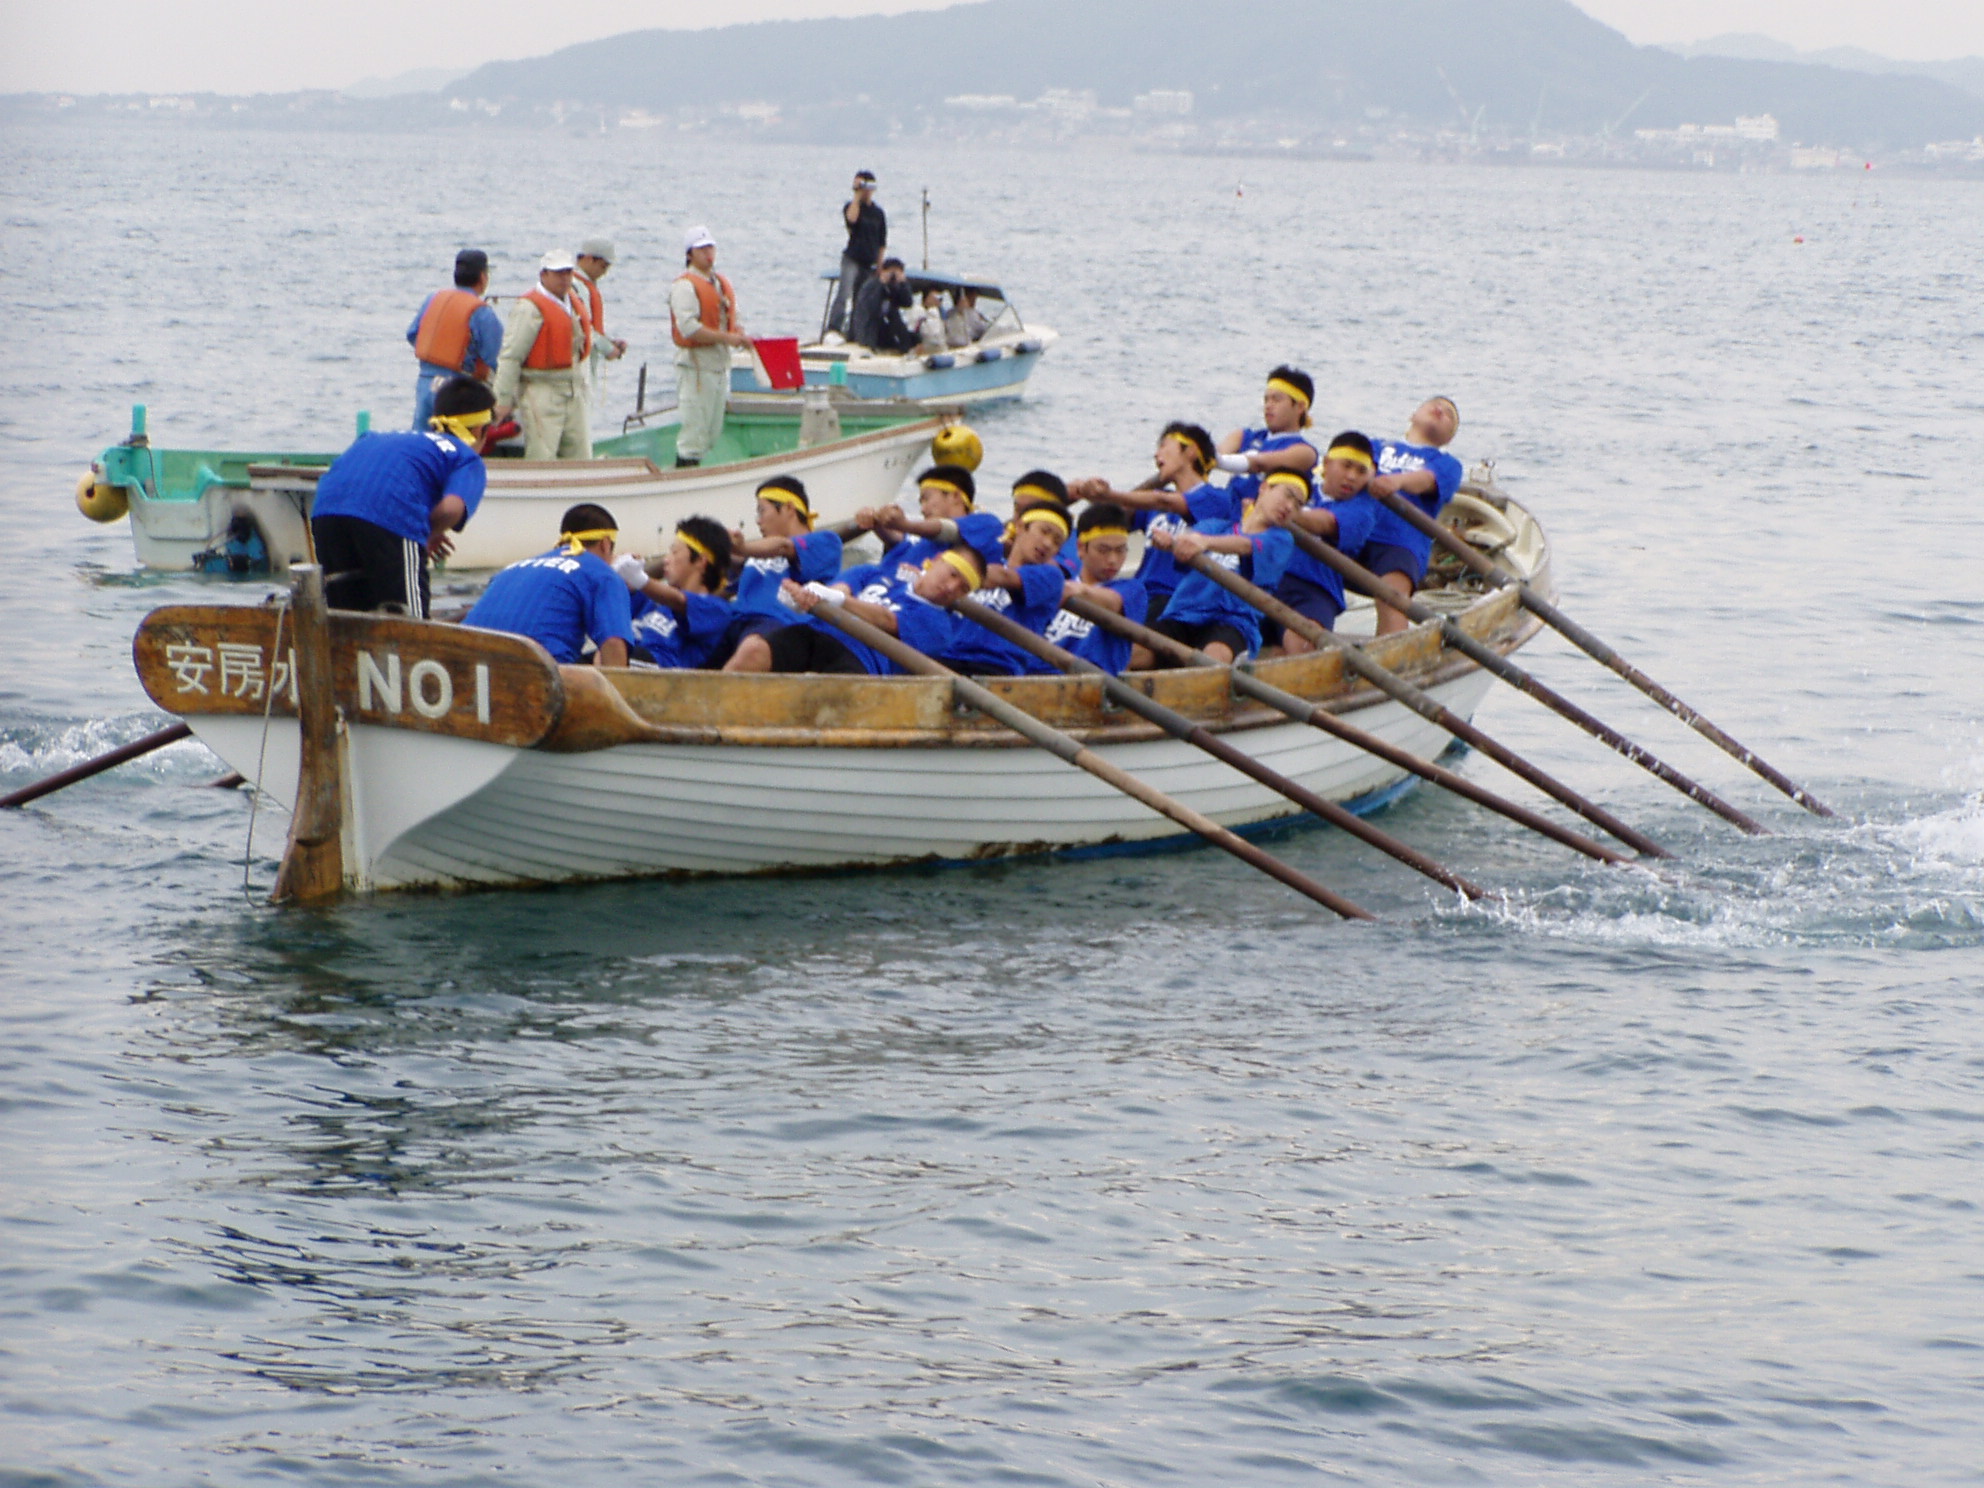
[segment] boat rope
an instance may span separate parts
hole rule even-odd
[[[263,723],[254,779],[250,794],[250,812],[244,849],[242,886],[244,898],[252,908],[258,906],[250,882],[253,840],[260,799],[262,795],[267,742],[270,729],[274,697],[278,690],[275,679],[282,654],[283,629],[289,604],[288,594],[275,596],[276,626],[269,667],[269,684],[266,689]],[[296,685],[292,674],[291,685]]]

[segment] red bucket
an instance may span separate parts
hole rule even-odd
[[[796,337],[754,339],[752,343],[774,390],[793,390],[804,386],[804,374],[799,351],[799,343]]]

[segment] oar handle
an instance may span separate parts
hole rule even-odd
[[[1223,826],[1154,789],[1080,743],[875,626],[831,604],[821,604],[812,613],[824,623],[860,641],[914,674],[948,677],[958,700],[991,718],[1060,759],[1083,770],[1346,919],[1375,919],[1369,912],[1251,844]]]
[[[1522,580],[1511,576],[1456,533],[1398,493],[1383,493],[1378,497],[1386,507],[1457,557],[1474,572],[1498,587],[1513,583],[1521,603],[1564,636],[1807,810],[1825,818],[1837,813],[1639,669],[1601,639],[1571,619]]]
[[[1,797],[0,809],[19,807],[191,735],[192,729],[183,720]]]

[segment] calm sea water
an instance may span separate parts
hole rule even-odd
[[[1241,422],[1277,359],[1317,371],[1324,423],[1389,431],[1429,391],[1460,400],[1465,459],[1489,457],[1553,532],[1566,606],[1844,812],[1817,822],[1551,640],[1527,654],[1542,675],[1763,816],[1779,835],[1748,841],[1508,692],[1481,721],[1679,851],[1663,873],[1599,870],[1447,799],[1410,797],[1384,824],[1514,899],[1469,912],[1328,831],[1290,831],[1274,848],[1385,915],[1351,929],[1216,854],[815,879],[385,899],[312,914],[262,908],[283,817],[262,813],[243,888],[250,804],[189,744],[0,820],[0,1484],[1969,1483],[1984,1477],[1984,1054],[1984,584],[1978,568],[1984,186],[1864,175],[1752,178],[1230,162],[1078,153],[754,150],[659,136],[406,138],[13,130],[3,135],[6,311],[15,352],[0,365],[0,781],[11,787],[158,725],[129,670],[128,639],[146,609],[213,589],[135,573],[126,528],[90,528],[69,504],[75,474],[144,401],[161,444],[337,446],[358,409],[407,418],[406,319],[464,241],[488,246],[512,290],[544,247],[607,230],[623,254],[606,286],[620,333],[665,369],[664,292],[684,226],[708,221],[758,330],[810,327],[848,172],[876,168],[903,244],[927,182],[936,262],[1004,276],[1024,311],[1065,333],[1026,403],[982,415],[993,481],[1030,467],[1136,476],[1162,418]]]

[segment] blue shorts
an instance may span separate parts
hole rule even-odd
[[[1342,614],[1344,606],[1332,592],[1306,579],[1293,575],[1284,577],[1275,590],[1276,597],[1307,618],[1314,621],[1325,630],[1333,630],[1336,619]]]
[[[1386,543],[1371,543],[1366,546],[1358,558],[1363,566],[1376,574],[1398,573],[1405,574],[1416,588],[1423,579],[1430,559],[1430,553],[1421,555],[1404,546]]]

